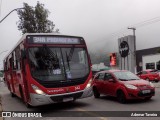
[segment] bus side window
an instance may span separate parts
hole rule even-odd
[[[16,61],[16,69],[19,70],[21,69],[20,62],[20,48],[19,45],[16,49],[15,55]]]
[[[6,63],[6,69],[8,72],[9,68],[9,61],[7,57],[6,61],[7,65]]]
[[[9,61],[8,68],[9,70],[13,67],[12,62],[12,58],[10,58]]]
[[[7,71],[7,61],[5,61],[4,64],[4,70]]]
[[[13,51],[12,56],[12,69],[15,70],[16,70],[16,62],[15,51]]]

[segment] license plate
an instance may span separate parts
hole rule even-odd
[[[142,93],[144,94],[152,92],[149,90],[143,90]]]
[[[73,101],[73,98],[71,97],[69,98],[65,98],[64,97],[63,102]]]

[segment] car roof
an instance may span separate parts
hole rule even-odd
[[[109,73],[120,72],[126,72],[128,70],[104,70],[106,71],[101,71],[96,73],[104,73],[111,72]]]
[[[143,71],[149,71],[147,72],[153,71],[157,71],[154,69],[148,69]]]

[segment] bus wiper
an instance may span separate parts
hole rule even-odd
[[[140,80],[138,79],[128,79],[131,80]]]
[[[74,51],[74,45],[73,48],[72,46],[68,56],[68,60],[71,61]]]
[[[65,50],[67,62],[67,64],[70,71],[70,68],[69,59],[66,51]]]
[[[51,56],[51,57],[56,59],[57,60],[58,60],[57,53],[56,51],[56,54],[53,52],[52,51],[47,45],[44,45],[44,47],[46,50],[49,56]]]

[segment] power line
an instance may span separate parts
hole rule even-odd
[[[160,16],[158,17],[157,17],[147,20],[141,22],[131,25],[132,26],[136,27],[134,28],[139,28],[147,25],[155,23],[160,21]],[[109,34],[107,38],[115,37],[116,36],[123,33],[127,33],[128,30],[126,29],[127,27],[124,28],[119,30],[119,31]]]
[[[153,23],[160,20],[160,16],[147,20],[143,21],[136,24],[131,25],[137,27],[141,26],[144,26],[146,23],[146,25],[152,23],[153,21]]]
[[[135,27],[133,28],[138,28],[151,24],[155,23],[160,21],[160,16],[157,17],[143,21],[132,25],[133,26]],[[108,37],[104,38],[107,39],[108,39],[116,36],[122,34],[128,33],[129,32],[127,28],[126,30],[127,27],[124,28],[119,30],[119,31],[109,34]],[[107,45],[104,45],[104,47],[101,47],[102,49]]]

